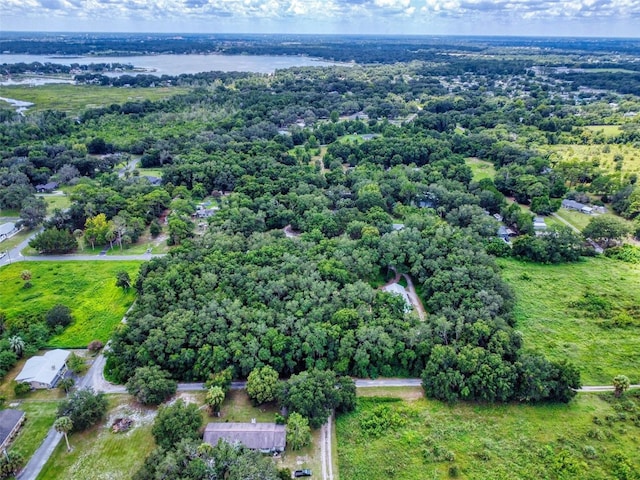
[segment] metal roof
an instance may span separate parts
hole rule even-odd
[[[27,360],[21,372],[15,379],[18,382],[36,382],[50,386],[64,365],[71,352],[59,349],[46,352],[43,356],[35,356]]]
[[[280,425],[273,423],[209,423],[206,428],[204,434],[204,441],[212,445],[216,445],[220,439],[232,444],[235,443],[240,443],[251,449],[260,450],[284,450],[286,443],[286,429],[284,425]]]

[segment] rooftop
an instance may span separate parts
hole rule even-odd
[[[240,443],[251,449],[260,450],[284,450],[286,443],[286,432],[285,425],[280,425],[273,423],[209,423],[206,428],[204,434],[204,441],[212,445],[216,445],[221,438],[228,443]]]
[[[18,382],[37,382],[43,384],[49,385],[53,382],[69,356],[71,352],[59,349],[47,351],[43,356],[35,356],[28,359],[19,375],[14,379]]]

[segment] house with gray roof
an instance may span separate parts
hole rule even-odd
[[[6,409],[4,410],[0,410],[0,451],[4,451],[20,429],[26,418],[26,415],[24,411],[13,409]]]
[[[16,382],[22,382],[29,383],[32,389],[54,388],[59,380],[63,377],[67,370],[66,362],[71,352],[59,349],[48,351],[43,355],[29,358],[25,364],[19,375],[15,378]]]
[[[285,425],[280,425],[273,423],[228,423],[209,423],[206,427],[203,440],[214,447],[220,439],[230,444],[240,443],[250,449],[259,451],[263,453],[279,453],[284,451],[286,446],[286,430]]]

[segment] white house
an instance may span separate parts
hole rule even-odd
[[[220,439],[230,444],[240,443],[253,450],[257,450],[263,453],[273,453],[284,452],[286,445],[286,426],[273,423],[230,423],[209,423],[206,427],[203,441],[215,447]]]
[[[66,361],[71,352],[59,349],[46,352],[43,356],[35,356],[27,360],[21,372],[15,379],[18,382],[25,382],[30,384],[32,389],[54,388],[59,380],[63,377],[67,370]]]

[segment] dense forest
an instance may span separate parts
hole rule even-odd
[[[172,253],[144,264],[135,285],[139,297],[126,322],[114,335],[106,369],[113,380],[125,383],[139,367],[157,365],[175,380],[200,381],[231,366],[236,378],[245,378],[254,368],[269,364],[284,378],[310,369],[330,369],[343,376],[421,376],[426,395],[448,400],[521,401],[570,400],[581,383],[575,366],[527,352],[514,323],[514,296],[501,277],[493,257],[510,255],[540,262],[568,262],[593,253],[593,246],[564,226],[536,236],[532,217],[555,212],[563,199],[586,199],[596,205],[609,204],[614,211],[633,221],[640,213],[637,174],[620,169],[614,174],[597,162],[558,162],[551,149],[563,144],[615,146],[640,142],[640,127],[632,121],[614,137],[590,131],[588,125],[618,122],[640,107],[636,98],[610,92],[583,93],[562,78],[534,72],[534,59],[492,60],[473,58],[475,49],[461,45],[462,57],[447,56],[445,45],[434,45],[427,62],[287,69],[271,75],[211,73],[169,80],[195,87],[188,93],[157,101],[136,100],[89,109],[74,115],[52,111],[34,112],[23,117],[4,110],[0,127],[0,207],[19,209],[31,200],[36,186],[53,181],[69,187],[71,208],[57,211],[45,222],[46,232],[67,232],[65,243],[75,231],[97,245],[135,243],[146,229],[165,230]],[[398,272],[412,277],[427,313],[424,319],[407,309],[403,299],[378,288]],[[162,171],[161,186],[142,175],[119,174],[116,165],[132,161]],[[475,180],[469,158],[491,161],[496,177]],[[501,225],[520,235],[512,247],[495,235]],[[374,51],[359,46],[360,58],[385,63]],[[215,213],[196,221],[203,202],[215,206]],[[255,43],[249,53],[274,53],[274,46]],[[146,87],[151,76],[125,77],[128,86],[138,81]],[[17,39],[3,47],[20,51]],[[68,43],[68,54],[83,45]],[[309,49],[326,47],[310,42]]]

